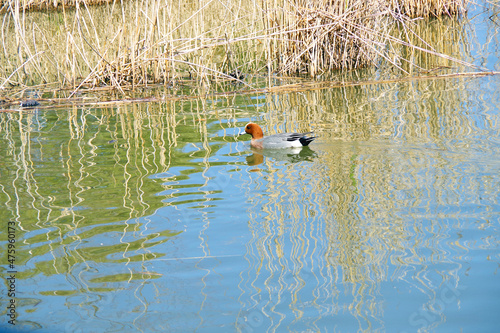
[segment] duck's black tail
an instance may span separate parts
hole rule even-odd
[[[304,146],[308,146],[312,141],[316,139],[316,137],[315,136],[311,137],[305,136],[305,135],[299,139],[300,143]]]

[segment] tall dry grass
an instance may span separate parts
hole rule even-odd
[[[412,18],[421,17],[428,17],[430,16],[439,17],[443,15],[451,16],[464,13],[468,4],[469,0],[430,0],[426,1],[416,0],[390,0],[388,5],[390,10],[397,15],[405,15]]]
[[[424,36],[420,37],[414,29],[419,26],[410,18],[416,16],[426,17],[446,14],[450,15],[465,13],[465,1],[386,1],[374,0],[362,1],[318,0],[313,5],[307,0],[283,1],[283,7],[277,6],[268,11],[267,22],[270,30],[281,36],[270,42],[270,48],[276,62],[276,68],[283,73],[305,72],[313,75],[334,69],[349,69],[377,65],[383,60],[404,71],[403,64],[420,65],[405,56],[408,51],[416,50],[439,57],[447,57],[447,55],[436,52],[433,46],[425,41]],[[438,39],[444,40],[441,34]]]
[[[215,79],[243,79],[234,73],[294,75],[307,73],[312,76],[338,69],[350,69],[387,63],[404,72],[410,72],[413,66],[422,67],[421,63],[406,58],[410,49],[427,55],[455,60],[435,49],[415,32],[413,16],[457,15],[465,12],[468,0],[414,0],[410,1],[354,0],[270,0],[243,2],[231,0],[175,1],[155,0],[119,1],[105,1],[103,6],[90,6],[94,1],[83,1],[74,6],[74,1],[57,1],[57,10],[27,11],[31,8],[43,8],[43,1],[27,1],[13,0],[3,2],[0,63],[0,89],[16,86],[54,83],[58,86],[85,87],[112,86],[120,90],[132,86],[156,83],[172,84],[181,79],[195,79],[202,85],[210,84]]]

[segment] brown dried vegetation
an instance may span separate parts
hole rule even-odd
[[[431,54],[449,60],[455,60],[448,55],[438,52],[415,33],[413,17],[456,16],[465,12],[468,0],[315,0],[267,0],[246,2],[230,0],[181,1],[149,0],[125,1],[68,1],[13,0],[1,2],[2,20],[0,64],[0,90],[13,85],[28,85],[57,82],[60,86],[91,87],[106,85],[117,88],[154,83],[168,83],[181,78],[192,78],[206,84],[215,79],[240,79],[244,77],[233,73],[259,73],[288,75],[307,74],[312,76],[338,69],[350,69],[387,63],[402,71],[409,72],[413,66],[421,66],[408,58],[409,50]],[[101,6],[89,6],[93,4],[105,4]],[[398,29],[405,34],[395,33]]]

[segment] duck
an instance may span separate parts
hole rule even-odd
[[[250,143],[251,147],[259,149],[269,149],[292,148],[299,148],[307,146],[317,137],[313,136],[307,136],[313,132],[301,133],[282,133],[268,136],[264,137],[261,127],[257,124],[251,122],[246,124],[244,129],[246,134],[250,134],[252,138]]]

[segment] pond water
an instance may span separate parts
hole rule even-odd
[[[2,223],[2,275],[8,288],[9,271],[15,270],[17,329],[57,332],[323,332],[386,331],[390,332],[451,331],[495,332],[500,324],[499,233],[500,202],[500,79],[499,75],[377,83],[349,87],[112,106],[39,109],[21,113],[0,112],[0,219]],[[492,70],[499,70],[498,18],[478,8],[465,32],[469,33],[468,60]],[[238,136],[248,121],[261,123],[265,133],[313,130],[319,138],[302,151],[252,151],[248,136]],[[7,262],[7,221],[15,221],[15,262]],[[2,327],[8,327],[8,296],[2,292]]]

